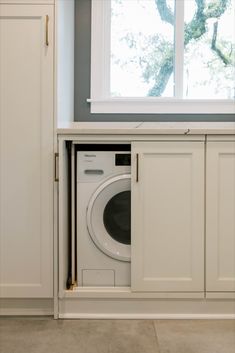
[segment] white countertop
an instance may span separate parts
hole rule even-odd
[[[216,134],[225,135],[235,135],[235,121],[233,122],[80,122],[60,123],[57,130],[57,134],[96,134],[100,135],[135,134],[155,134],[166,135],[173,134],[194,135],[207,134],[218,135]]]

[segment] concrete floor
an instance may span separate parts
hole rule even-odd
[[[55,320],[47,318],[0,318],[0,353],[235,353],[235,320],[214,320],[210,321],[204,320],[97,320]]]

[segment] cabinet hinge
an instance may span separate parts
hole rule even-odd
[[[55,182],[58,182],[59,180],[59,153],[55,153],[54,156],[54,178]]]

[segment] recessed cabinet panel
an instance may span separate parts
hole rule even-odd
[[[206,291],[218,291],[222,292],[229,291],[235,291],[235,142],[208,142],[207,149],[207,196],[206,200],[207,208],[207,223],[206,232],[207,236],[206,251],[206,256],[207,260],[206,265],[207,274],[206,287]]]
[[[133,177],[132,184],[132,289],[136,291],[204,291],[204,142],[137,142],[132,145],[132,173]]]
[[[5,297],[51,297],[53,293],[53,152],[53,6],[11,5],[0,5],[0,75],[1,79],[0,90],[0,233],[0,296]],[[49,23],[45,22],[48,15]]]

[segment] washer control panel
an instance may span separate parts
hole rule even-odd
[[[77,182],[96,182],[108,177],[114,175],[125,173],[130,173],[131,169],[131,153],[126,151],[77,151]]]
[[[118,166],[131,166],[131,153],[115,153],[115,165]]]

